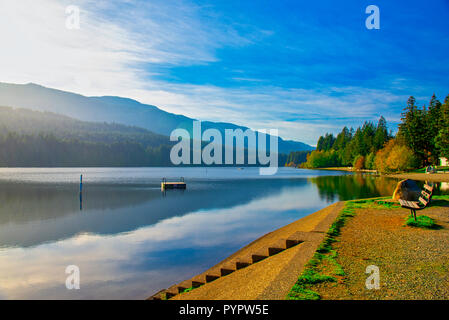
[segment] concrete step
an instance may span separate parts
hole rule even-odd
[[[235,265],[237,270],[245,268],[252,264],[252,263],[251,259],[247,258],[237,258],[235,261]]]
[[[191,286],[195,288],[199,287],[200,286],[205,284],[205,282],[203,282],[196,280],[190,280],[191,282]]]
[[[322,238],[323,235],[321,233],[313,232],[309,232],[297,231],[288,237],[287,241],[295,241],[299,243],[307,241],[314,241]]]
[[[270,246],[261,248],[254,252],[241,257],[238,257],[234,260],[215,267],[189,280],[184,281],[165,290],[163,293],[159,292],[151,297],[151,299],[162,299],[164,292],[168,299],[178,294],[191,287],[197,287],[213,281],[223,276],[229,275],[237,270],[247,267],[252,264],[256,263],[306,241],[320,241],[325,236],[322,233],[297,231],[291,235],[286,239],[279,239]]]
[[[172,295],[173,296],[179,294],[180,292],[178,285],[177,283],[176,285],[174,285],[166,289],[165,292],[167,296],[168,299],[168,295]]]
[[[268,252],[269,256],[271,256],[281,252],[288,248],[286,239],[280,239],[268,247]]]
[[[220,268],[220,272],[221,276],[225,276],[232,273],[237,270],[235,263],[234,263],[228,262],[230,263],[226,263]]]
[[[251,254],[250,253],[252,263],[256,263],[260,261],[265,259],[265,258],[269,257],[269,255],[268,248],[262,248]]]
[[[182,282],[177,285],[178,289],[178,293],[180,293],[185,292],[183,291],[189,288],[192,287],[192,282],[191,280],[187,280]]]
[[[156,293],[152,296],[147,299],[148,300],[162,300],[163,295],[165,295],[165,289],[161,290]]]

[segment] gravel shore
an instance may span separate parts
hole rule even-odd
[[[339,240],[334,246],[338,253],[338,260],[346,274],[342,282],[317,285],[313,290],[317,291],[324,299],[449,299],[449,201],[441,200],[435,200],[431,207],[418,212],[434,219],[440,227],[439,229],[422,229],[404,226],[404,219],[410,212],[405,209],[357,209],[355,217],[349,220],[342,230]],[[365,272],[368,265],[374,265],[380,268],[380,290],[368,290],[364,284],[368,276]]]

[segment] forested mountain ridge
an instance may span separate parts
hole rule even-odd
[[[114,123],[99,122],[88,122],[49,112],[34,111],[21,108],[0,107],[0,167],[77,167],[81,166],[110,167],[135,166],[173,166],[170,157],[170,151],[177,142],[170,141],[170,137],[157,134],[142,128]],[[278,160],[281,165],[285,164],[286,155],[278,153]],[[204,141],[203,146],[209,142]],[[223,157],[226,152],[222,151]]]
[[[60,139],[73,139],[85,142],[98,143],[133,142],[140,143],[145,147],[157,147],[164,144],[173,144],[169,141],[169,137],[157,134],[142,128],[114,123],[81,121],[55,113],[34,111],[21,108],[4,107],[0,106],[0,134],[4,135],[12,132],[23,135],[52,135]]]
[[[167,112],[152,105],[143,104],[131,99],[111,96],[97,97],[88,97],[77,94],[49,88],[34,84],[14,84],[0,83],[0,105],[25,108],[35,110],[52,112],[85,121],[104,122],[111,122],[140,127],[162,135],[169,136],[172,131],[177,128],[182,128],[192,132],[192,124],[195,119]],[[278,143],[279,153],[288,153],[293,151],[310,150],[315,148],[302,142],[279,139]],[[249,128],[230,123],[202,121],[202,130],[213,128],[219,130],[224,137],[224,129],[240,129],[245,130]]]

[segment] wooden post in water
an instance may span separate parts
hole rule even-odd
[[[80,189],[79,193],[80,203],[80,212],[82,209],[83,204],[82,195],[82,190],[83,186],[82,177],[83,177],[81,173],[80,178]]]

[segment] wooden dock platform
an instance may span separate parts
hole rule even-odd
[[[167,182],[165,178],[161,181],[161,190],[163,191],[167,189],[186,189],[186,184],[183,178],[181,178],[181,181],[169,182],[168,180]]]

